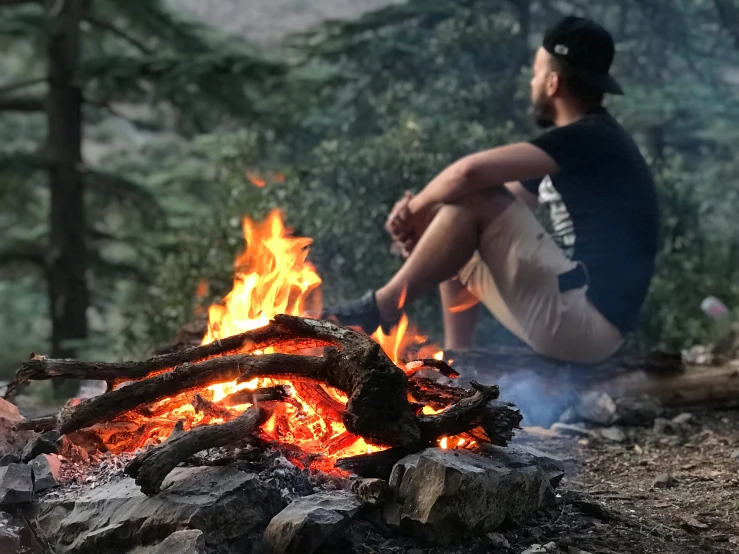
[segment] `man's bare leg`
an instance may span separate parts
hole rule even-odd
[[[454,349],[459,350],[469,349],[473,346],[476,329],[479,317],[478,300],[462,285],[458,279],[454,278],[443,282],[439,286],[443,313],[444,335],[444,350]]]
[[[454,277],[462,267],[471,257],[477,248],[481,234],[515,199],[504,187],[488,192],[471,195],[454,204],[447,204],[442,206],[420,238],[412,253],[401,268],[384,287],[377,290],[375,297],[382,321],[395,321],[400,314],[403,303],[408,304],[433,287]]]

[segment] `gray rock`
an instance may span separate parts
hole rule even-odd
[[[522,554],[550,554],[556,550],[548,548],[549,545],[553,545],[555,543],[548,543],[547,545],[535,544],[531,545],[530,547],[525,550],[520,553]]]
[[[189,529],[175,532],[168,537],[157,547],[152,552],[152,554],[205,554],[205,539],[202,531],[197,529]]]
[[[658,435],[675,434],[678,430],[678,426],[671,421],[661,417],[655,419],[653,427],[653,432]]]
[[[31,467],[23,464],[12,463],[8,465],[0,468],[0,506],[8,506],[18,504],[22,504],[31,502],[33,493],[33,484]]]
[[[509,541],[501,534],[497,533],[488,533],[487,537],[494,548],[505,549],[509,549],[510,545]]]
[[[603,437],[608,440],[615,442],[625,442],[627,439],[627,437],[623,430],[618,427],[611,427],[600,430],[600,432]]]
[[[15,423],[21,422],[25,419],[20,413],[18,407],[3,398],[0,398],[0,418],[3,418]]]
[[[577,414],[583,419],[597,424],[611,426],[618,420],[617,406],[613,399],[606,393],[601,393],[593,391],[581,395],[574,407]]]
[[[55,431],[48,431],[33,438],[23,449],[21,454],[21,458],[23,462],[27,463],[41,454],[54,454],[58,453],[58,449],[57,442],[60,437],[59,433]]]
[[[316,494],[296,499],[272,519],[265,532],[264,539],[269,551],[274,554],[312,554],[326,538],[349,522],[359,511],[364,503],[354,494],[347,491],[330,491]]]
[[[139,546],[155,546],[176,531],[185,528],[197,529],[203,532],[208,550],[229,553],[251,553],[257,548],[254,538],[283,507],[278,487],[259,479],[257,475],[239,471],[230,467],[189,467],[175,469],[164,481],[161,493],[153,497],[144,495],[132,479],[127,478],[84,491],[76,496],[59,497],[55,494],[42,497],[32,508],[31,517],[36,520],[57,554],[90,554],[102,552],[128,552]]]
[[[21,429],[17,426],[25,419],[20,414],[17,407],[4,399],[0,398],[0,456],[4,456],[19,451],[34,434],[30,431]]]
[[[625,425],[644,426],[651,426],[657,417],[663,416],[664,408],[661,402],[656,398],[646,394],[638,397],[623,397],[616,400],[617,412],[620,421]]]
[[[56,454],[40,454],[29,463],[33,471],[34,483],[34,492],[40,492],[56,486],[58,482],[61,466],[61,462]]]
[[[20,523],[8,514],[4,512],[0,512],[0,551],[4,554],[20,554],[21,550],[21,539],[22,527]]]
[[[395,497],[384,509],[386,523],[421,539],[447,544],[460,535],[481,534],[495,531],[508,515],[519,520],[535,512],[552,501],[554,496],[549,477],[542,467],[532,466],[516,468],[507,467],[502,460],[479,456],[469,452],[431,448],[419,453],[403,458],[394,466],[390,481],[390,488]]]
[[[364,502],[371,505],[383,504],[388,498],[389,494],[389,486],[386,480],[376,478],[361,478],[353,480],[349,483],[348,488]]]
[[[652,488],[670,488],[675,486],[677,482],[671,475],[667,474],[659,474],[654,480],[652,484]]]
[[[484,444],[485,451],[494,459],[502,463],[507,467],[512,468],[539,467],[543,469],[547,475],[551,486],[556,488],[564,476],[565,472],[565,466],[563,461],[559,458],[534,448],[522,445],[512,444],[505,448],[488,444]]]
[[[570,424],[558,422],[552,425],[551,429],[563,435],[576,436],[584,437],[591,436],[591,432],[581,424]]]
[[[739,449],[738,449],[731,451],[730,458],[733,459],[739,459]]]
[[[570,406],[561,414],[559,418],[559,422],[569,424],[577,422],[579,418],[577,414],[572,406]]]
[[[12,453],[4,455],[0,458],[0,468],[8,465],[11,463],[20,463],[21,461],[20,457],[17,454]]]
[[[679,425],[685,425],[689,423],[693,420],[693,415],[690,413],[684,412],[672,418],[672,423]]]

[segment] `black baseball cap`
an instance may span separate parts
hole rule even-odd
[[[606,93],[617,94],[623,94],[623,90],[616,80],[608,73],[614,57],[615,51],[613,38],[607,30],[592,20],[568,15],[548,30],[545,34],[542,47],[553,56],[565,63],[569,69],[584,82]]]

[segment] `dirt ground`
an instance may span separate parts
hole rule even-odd
[[[675,411],[667,415],[689,420],[680,424],[658,425],[654,428],[624,428],[628,439],[621,443],[590,437],[564,437],[548,430],[533,428],[521,432],[518,441],[559,456],[566,462],[567,474],[560,487],[560,506],[504,534],[516,553],[533,543],[545,544],[553,541],[564,553],[571,547],[594,553],[667,553],[671,554],[739,552],[739,409],[720,411],[695,411],[684,417]]]

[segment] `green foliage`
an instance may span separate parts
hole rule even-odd
[[[662,215],[662,244],[657,263],[657,269],[644,312],[644,317],[636,340],[643,348],[654,347],[677,349],[690,345],[711,342],[717,339],[715,323],[703,314],[700,308],[701,300],[710,295],[717,296],[729,306],[739,306],[739,246],[735,226],[722,228],[720,218],[713,217],[721,207],[719,202],[707,200],[695,184],[699,176],[686,171],[683,164],[677,160],[656,170],[660,195]]]

